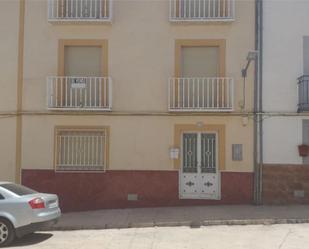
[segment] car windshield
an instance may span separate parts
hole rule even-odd
[[[21,185],[9,183],[4,184],[0,185],[2,187],[20,196],[32,194],[37,193],[37,192],[29,188],[25,187]]]

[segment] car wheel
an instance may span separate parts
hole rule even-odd
[[[0,247],[3,247],[8,245],[14,240],[15,234],[14,228],[10,222],[8,220],[0,218]]]

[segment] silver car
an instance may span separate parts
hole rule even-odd
[[[51,225],[56,223],[61,214],[60,208],[59,208],[57,195],[51,194],[39,193],[24,186],[8,182],[0,182],[0,247],[9,245],[16,237],[19,238],[27,234],[38,230],[45,226]]]

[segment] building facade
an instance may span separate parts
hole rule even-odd
[[[19,42],[25,49],[18,54],[22,59],[22,70],[16,71],[11,86],[20,86],[22,94],[11,104],[21,103],[20,109],[15,109],[17,115],[0,122],[7,137],[11,135],[5,131],[13,128],[12,137],[17,136],[11,145],[15,149],[2,156],[7,159],[13,151],[21,160],[8,168],[13,172],[0,177],[11,180],[15,172],[23,184],[43,192],[58,193],[63,211],[109,208],[207,204],[241,204],[253,202],[253,85],[254,73],[253,68],[249,68],[244,90],[241,70],[245,64],[248,51],[255,49],[255,1],[223,0],[135,1],[99,0],[83,1],[65,0],[30,0],[6,3],[11,8],[16,5],[22,29],[18,28],[20,37]],[[4,111],[10,110],[6,101]],[[19,46],[9,41],[8,46]],[[22,75],[20,82],[15,78]],[[12,95],[7,91],[6,98]]]
[[[17,148],[16,143],[17,143],[16,139],[17,125],[20,121],[16,114],[19,103],[17,103],[18,95],[17,85],[20,80],[18,76],[20,68],[19,51],[19,26],[20,28],[19,18],[20,8],[19,1],[2,1],[0,4],[0,30],[1,34],[7,34],[1,36],[0,57],[0,61],[1,67],[0,71],[1,75],[0,80],[0,84],[2,88],[0,92],[0,114],[1,112],[0,121],[0,135],[1,139],[0,148],[1,168],[0,175],[0,179],[14,181],[19,174],[16,171],[16,152]]]
[[[263,159],[264,163],[263,172],[263,203],[308,203],[309,199],[309,189],[308,180],[309,175],[307,151],[306,146],[309,142],[308,125],[308,87],[309,29],[307,24],[309,20],[308,14],[309,9],[309,3],[305,1],[264,1],[263,16],[264,36],[263,43],[263,110],[265,114],[263,118]]]

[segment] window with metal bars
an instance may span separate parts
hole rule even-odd
[[[56,166],[56,171],[104,171],[107,165],[108,149],[108,128],[89,128],[85,129],[73,128],[56,128]]]

